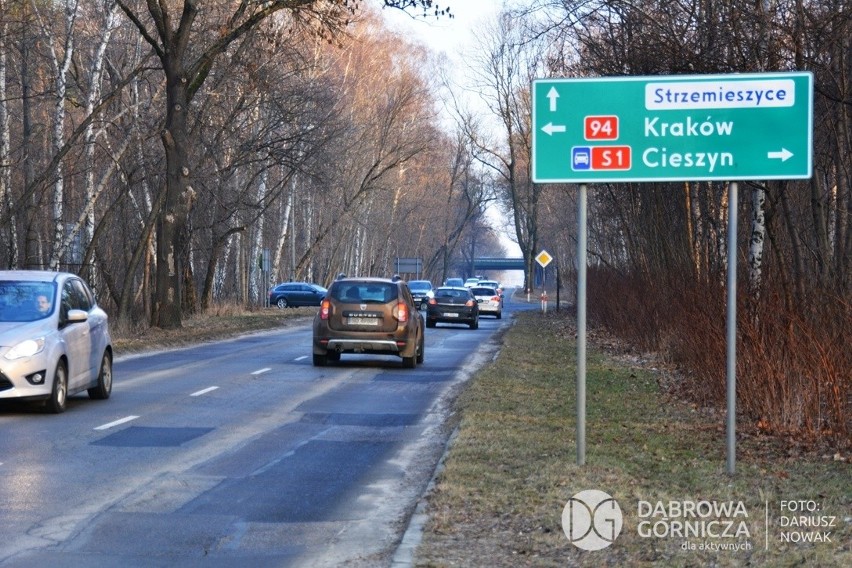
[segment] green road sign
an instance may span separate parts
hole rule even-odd
[[[580,183],[611,182],[796,179],[811,178],[812,172],[813,75],[808,72],[750,74],[534,80],[532,86],[532,180],[537,183]]]

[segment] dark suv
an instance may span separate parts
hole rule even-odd
[[[418,308],[422,308],[434,294],[434,289],[430,280],[413,280],[408,282],[409,287],[414,298]]]
[[[425,325],[407,284],[403,281],[395,281],[377,278],[343,278],[333,282],[321,304],[313,324],[313,365],[324,366],[330,361],[339,361],[341,353],[357,353],[395,355],[401,357],[405,367],[412,368],[424,361],[425,338],[424,333]]]

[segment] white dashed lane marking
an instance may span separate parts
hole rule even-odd
[[[216,386],[212,386],[205,389],[200,390],[191,394],[190,396],[195,397],[205,394],[218,389],[220,387]]]
[[[139,418],[139,416],[131,415],[120,419],[94,428],[94,430],[105,430],[131,421]]]

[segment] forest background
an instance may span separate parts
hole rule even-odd
[[[852,303],[850,299],[852,136],[852,5],[846,0],[532,0],[505,4],[498,17],[477,31],[478,47],[465,56],[467,85],[454,85],[447,63],[386,27],[378,11],[384,4],[405,8],[415,17],[450,17],[454,0],[439,7],[427,0],[314,0],[142,2],[138,0],[0,0],[0,266],[71,270],[87,277],[116,324],[181,328],[182,317],[223,304],[261,307],[271,283],[290,279],[327,283],[337,273],[388,276],[397,257],[424,258],[424,276],[438,282],[465,269],[474,256],[501,255],[499,240],[487,220],[488,208],[501,209],[526,260],[525,286],[532,286],[533,256],[544,247],[555,257],[568,291],[576,255],[576,187],[534,184],[530,180],[530,82],[535,78],[791,71],[812,71],[814,79],[813,179],[743,183],[737,255],[745,268],[739,288],[738,408],[763,429],[850,445]],[[708,406],[724,403],[726,238],[728,185],[722,182],[594,185],[589,192],[589,317],[644,350],[660,352],[683,370],[682,394]],[[467,105],[461,91],[476,93],[482,104]]]

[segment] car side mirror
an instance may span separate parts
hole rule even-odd
[[[67,323],[79,323],[87,321],[88,317],[88,313],[86,311],[77,309],[72,309],[68,311],[67,318]]]

